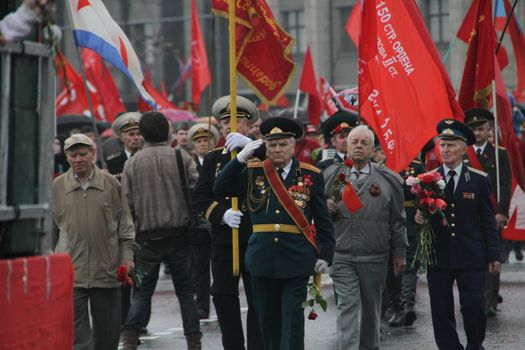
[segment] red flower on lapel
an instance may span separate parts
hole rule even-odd
[[[379,186],[375,184],[371,184],[371,185],[369,190],[372,196],[375,197],[379,196],[381,192]]]

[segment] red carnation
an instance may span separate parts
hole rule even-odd
[[[447,206],[447,204],[443,199],[437,198],[435,201],[435,205],[439,210],[444,211]]]
[[[346,159],[344,163],[348,168],[352,168],[353,167],[353,163],[352,159]]]
[[[422,183],[429,184],[434,182],[434,175],[431,173],[425,173],[417,176],[421,181]]]
[[[340,173],[338,176],[338,180],[341,182],[345,181],[346,179],[346,175],[344,173]]]
[[[308,319],[311,320],[315,320],[318,316],[318,314],[313,310],[312,309],[308,315]]]
[[[434,172],[432,173],[434,180],[434,182],[436,182],[442,179],[442,177],[440,173],[438,172]]]

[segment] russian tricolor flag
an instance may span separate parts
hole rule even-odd
[[[118,24],[114,21],[105,7],[101,0],[67,0],[69,3],[69,10],[71,15],[74,38],[77,46],[88,48],[96,52],[105,60],[112,64],[132,80],[138,89],[143,99],[154,108],[157,108],[155,101],[145,89],[143,85],[144,78],[139,60],[129,40]]]

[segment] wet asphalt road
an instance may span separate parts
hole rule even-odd
[[[510,262],[503,265],[501,293],[505,301],[499,305],[498,317],[488,319],[486,340],[484,344],[486,349],[525,350],[525,263],[516,261],[512,253]],[[149,334],[141,337],[143,341],[138,350],[169,349],[186,349],[178,303],[174,293],[170,278],[162,273],[153,299],[151,322],[148,326]],[[412,327],[390,328],[385,320],[382,324],[382,336],[381,349],[396,350],[436,349],[433,336],[426,279],[423,274],[418,281],[416,312],[419,317]],[[305,320],[305,339],[306,349],[325,350],[336,350],[336,314],[332,288],[332,282],[328,276],[323,276],[323,295],[329,305],[326,313],[319,312],[319,316],[315,321]],[[203,350],[209,350],[222,349],[220,329],[212,306],[211,316],[209,320],[201,321],[201,330],[203,334]],[[456,319],[461,339],[465,343],[465,337],[462,327],[462,319],[459,311],[458,298],[456,296]],[[241,288],[241,302],[244,319],[246,314],[246,304]]]

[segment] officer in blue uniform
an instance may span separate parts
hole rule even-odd
[[[342,162],[345,160],[346,152],[346,142],[349,132],[358,125],[358,118],[355,114],[343,111],[338,111],[330,117],[324,122],[323,129],[325,144],[332,145],[334,154],[333,156],[327,158],[323,157],[320,161],[317,162],[317,167],[322,170],[327,169],[330,165]]]
[[[437,169],[446,182],[445,193],[445,200],[448,204],[444,214],[449,225],[443,225],[440,215],[433,215],[430,219],[436,238],[435,248],[437,263],[428,269],[427,275],[435,340],[439,349],[465,349],[460,341],[455,327],[453,285],[456,281],[460,297],[460,302],[467,342],[466,349],[483,349],[482,343],[485,337],[486,321],[484,292],[485,288],[485,272],[499,273],[500,269],[499,237],[496,228],[493,209],[490,197],[491,187],[486,173],[464,165],[462,159],[468,146],[475,142],[475,136],[466,125],[456,120],[446,119],[437,124],[437,129],[440,139],[440,153],[444,164]],[[421,212],[417,211],[415,221],[420,225],[425,219]]]
[[[301,304],[307,299],[307,285],[309,278],[315,271],[324,272],[331,263],[335,244],[334,237],[334,230],[323,193],[324,182],[319,169],[309,164],[299,162],[294,158],[295,138],[299,138],[303,132],[302,128],[290,119],[275,117],[262,122],[260,129],[264,137],[267,158],[264,162],[256,161],[247,162],[262,144],[262,140],[252,141],[224,168],[214,184],[214,191],[216,196],[246,196],[254,232],[249,241],[245,259],[246,266],[252,275],[254,301],[259,318],[264,343],[266,350],[304,349],[304,311]],[[311,225],[313,220],[317,234],[312,234]]]

